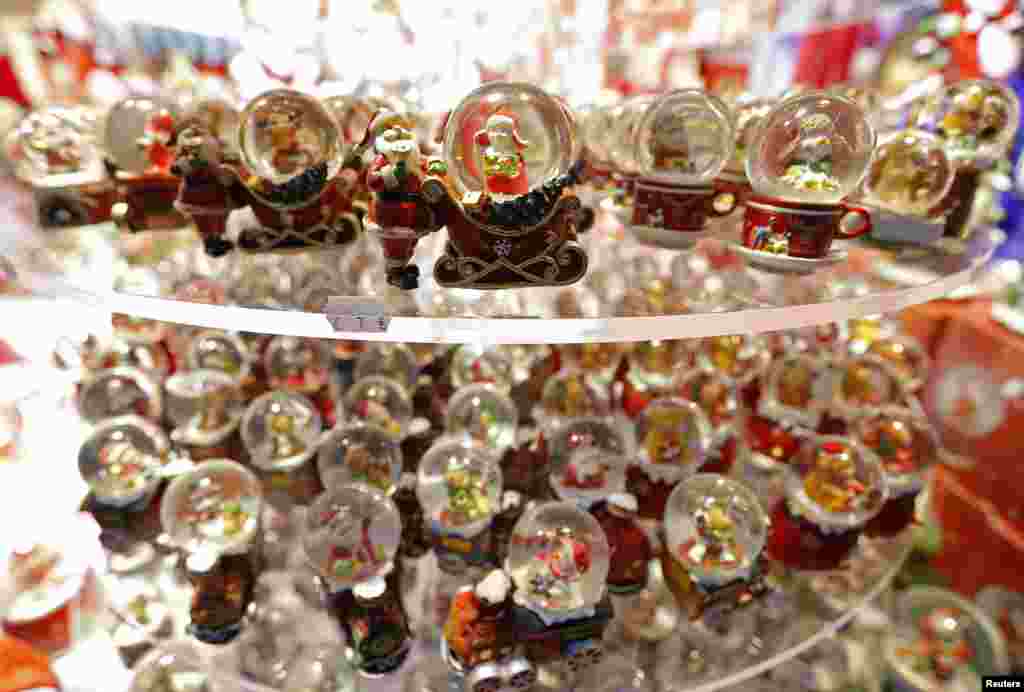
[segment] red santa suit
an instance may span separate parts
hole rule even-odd
[[[513,120],[509,115],[495,114],[488,118],[485,128],[474,136],[474,142],[479,149],[482,160],[483,174],[487,191],[493,194],[515,196],[527,193],[529,189],[525,162],[522,152],[528,144],[520,136]]]

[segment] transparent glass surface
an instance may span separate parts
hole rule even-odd
[[[105,152],[119,168],[138,175],[154,167],[160,168],[170,164],[170,154],[166,147],[174,129],[175,109],[169,104],[148,98],[130,98],[115,104],[106,115],[104,145]]]
[[[746,170],[752,186],[757,194],[798,203],[831,204],[838,202],[855,190],[866,172],[875,144],[875,132],[863,111],[853,102],[839,96],[819,92],[794,97],[780,102],[762,121],[754,137],[748,156]]]
[[[124,506],[141,499],[156,488],[162,477],[161,471],[169,446],[167,438],[157,426],[137,416],[124,416],[106,420],[99,424],[82,445],[78,455],[79,472],[90,488],[95,498],[99,501],[112,506]]]
[[[745,166],[752,138],[761,121],[771,110],[777,101],[769,99],[751,99],[739,101],[732,109],[732,115],[734,122],[734,131],[735,143],[732,157],[724,168],[731,173],[746,176]]]
[[[510,291],[480,291],[438,288],[428,275],[443,246],[443,233],[421,239],[416,260],[424,275],[418,291],[404,292],[385,286],[383,260],[374,245],[358,242],[340,255],[319,253],[208,258],[192,232],[151,235],[141,257],[130,247],[135,238],[118,235],[110,225],[95,225],[53,233],[35,232],[28,217],[17,218],[17,233],[7,237],[7,255],[18,268],[20,281],[37,294],[68,298],[123,314],[226,331],[366,341],[466,344],[483,350],[497,344],[624,342],[755,333],[833,323],[896,310],[943,296],[967,283],[1005,238],[999,230],[981,227],[968,240],[944,239],[932,247],[885,246],[867,241],[847,241],[848,260],[808,277],[773,275],[746,268],[738,257],[729,272],[712,271],[698,261],[696,272],[678,259],[703,255],[648,248],[622,236],[614,218],[601,212],[595,230],[580,237],[590,255],[590,269],[579,285],[595,292],[601,299],[594,314],[560,317],[556,302],[564,289],[544,288]],[[337,294],[365,296],[393,316],[384,332],[359,332],[334,327],[325,312],[304,310],[298,286],[302,277],[323,268],[345,279]],[[226,287],[229,299],[223,306],[196,302],[174,292],[186,279],[197,276],[218,281]],[[117,279],[142,260],[156,268],[158,292],[118,285]],[[31,204],[27,189],[0,184],[0,190],[17,203]],[[722,241],[739,240],[739,216],[722,226]],[[824,287],[849,284],[852,278],[864,284],[858,293],[825,292]],[[898,223],[891,218],[878,218],[875,225]],[[627,287],[637,300],[623,300]]]
[[[663,182],[689,186],[706,185],[721,171],[732,156],[734,144],[734,130],[727,106],[715,97],[695,88],[667,93],[648,108],[641,121],[636,136],[636,156],[644,177]]]
[[[346,393],[344,401],[346,417],[354,421],[363,421],[374,425],[395,438],[402,438],[408,431],[409,425],[413,418],[413,405],[408,395],[398,382],[384,377],[370,376],[358,380]]]
[[[284,470],[293,469],[306,463],[316,452],[323,426],[321,415],[314,404],[306,396],[282,391],[272,391],[259,397],[250,404],[245,413],[241,428],[242,439],[253,465],[264,470]]]
[[[446,431],[454,435],[468,435],[474,442],[497,453],[501,454],[515,443],[518,424],[518,411],[514,402],[507,396],[490,385],[484,384],[472,384],[458,389],[449,402],[446,415]]]
[[[925,217],[941,203],[953,184],[954,168],[946,154],[945,141],[936,136],[923,131],[911,130],[902,130],[881,135],[862,187],[864,201],[878,208],[901,214]]]
[[[416,493],[426,519],[442,533],[451,533],[465,537],[472,537],[484,530],[499,510],[502,490],[502,474],[495,457],[467,438],[446,436],[436,441],[420,460],[417,477]]]
[[[548,481],[552,490],[558,499],[578,504],[585,508],[616,493],[623,493],[626,488],[626,470],[629,459],[620,454],[610,453],[595,447],[580,449],[567,457],[560,458],[560,463],[552,463]]]
[[[917,117],[916,126],[944,138],[947,143],[947,153],[958,164],[984,167],[1007,153],[1020,122],[1020,105],[1017,96],[1006,86],[987,80],[966,80],[950,84],[934,93],[925,103]]]
[[[632,97],[612,109],[611,118],[614,124],[608,140],[609,152],[613,164],[617,172],[627,175],[638,175],[641,171],[641,165],[637,158],[637,151],[636,142],[641,122],[648,109],[656,100],[656,95],[641,95]]]
[[[393,436],[372,424],[357,422],[335,427],[320,443],[317,455],[317,466],[322,483],[329,489],[351,483],[360,483],[368,485],[390,496],[397,489],[402,473],[402,456],[400,448]]]

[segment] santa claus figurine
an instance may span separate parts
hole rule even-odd
[[[514,117],[498,112],[489,117],[484,128],[474,136],[474,141],[479,149],[486,190],[489,194],[499,200],[515,197],[527,193],[529,189],[525,162],[522,152],[529,144],[519,135]]]
[[[137,142],[140,148],[145,150],[151,166],[155,171],[164,173],[168,172],[173,160],[173,155],[171,147],[171,142],[175,129],[174,116],[165,110],[162,110],[150,118],[145,127],[145,134]]]

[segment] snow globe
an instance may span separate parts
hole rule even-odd
[[[636,183],[631,229],[640,241],[660,247],[690,249],[704,235],[708,216],[724,216],[735,210],[736,194],[715,189],[714,180],[732,157],[735,144],[733,126],[727,106],[715,97],[696,89],[685,89],[664,94],[647,109],[637,128],[635,146],[641,174]]]
[[[394,559],[400,543],[402,526],[398,511],[392,501],[379,491],[364,484],[349,484],[330,489],[314,501],[307,514],[303,545],[306,558],[317,573],[328,610],[346,632],[354,664],[366,676],[373,677],[393,672],[402,665],[410,652],[410,633],[394,573]]]
[[[866,115],[854,102],[834,94],[812,92],[783,100],[765,116],[752,139],[745,169],[755,194],[747,201],[742,243],[736,249],[752,266],[772,272],[806,274],[843,260],[846,252],[831,247],[834,238],[851,239],[868,233],[872,227],[870,214],[865,210],[848,204],[843,200],[855,191],[867,171],[875,145],[875,133]],[[844,216],[858,216],[862,222],[852,228],[844,223]]]
[[[518,426],[518,411],[513,401],[490,385],[482,384],[476,384],[458,389],[448,404],[445,426],[447,433],[454,435],[467,435],[476,443],[500,456],[515,444]]]
[[[188,224],[174,206],[178,189],[178,179],[171,171],[173,156],[172,142],[177,122],[177,111],[171,104],[144,97],[133,97],[115,104],[107,113],[105,125],[104,147],[115,184],[120,188],[119,201],[111,208],[111,217],[120,229],[129,231],[164,230],[178,229]]]
[[[940,137],[921,130],[908,129],[886,133],[880,137],[870,166],[861,187],[861,199],[871,210],[879,224],[872,234],[875,239],[890,242],[923,245],[933,244],[942,237],[944,226],[944,214],[953,202],[947,198],[954,181],[955,169],[946,152],[945,143]]]
[[[328,490],[345,484],[362,483],[378,490],[388,496],[397,491],[402,474],[402,456],[400,448],[394,437],[371,423],[356,422],[337,426],[325,436],[319,446],[317,466],[322,483]]]
[[[261,515],[263,504],[262,489],[258,478],[250,471],[236,462],[225,460],[209,460],[174,479],[167,487],[161,503],[161,522],[172,543],[188,554],[185,564],[189,580],[194,588],[188,630],[196,639],[209,644],[223,644],[234,640],[240,632],[258,574]]]
[[[925,419],[904,408],[887,406],[857,422],[853,430],[854,437],[867,450],[873,453],[880,460],[889,494],[888,500],[880,512],[866,528],[869,535],[893,536],[899,533],[914,521],[917,497],[926,484],[928,470],[939,461],[939,443],[935,432]]]
[[[841,363],[833,380],[831,408],[835,415],[845,421],[852,421],[869,414],[885,405],[904,405],[907,393],[887,362],[878,356],[865,355],[851,358]]]
[[[757,590],[760,577],[760,557],[765,545],[770,522],[755,493],[741,483],[720,475],[701,473],[687,479],[678,485],[667,501],[664,523],[668,546],[661,563],[668,583],[679,601],[696,617],[707,606],[724,598],[729,606],[738,606],[743,596]]]
[[[785,356],[771,365],[767,371],[764,380],[764,391],[758,403],[758,414],[776,423],[797,425],[810,430],[817,429],[830,399],[828,370],[825,362],[815,356],[804,354],[795,354]]]
[[[364,421],[378,427],[396,439],[402,439],[408,432],[414,413],[412,401],[399,383],[388,378],[377,376],[370,376],[357,381],[346,394],[344,400],[346,416],[352,421]]]
[[[614,455],[625,456],[630,453],[631,448],[625,432],[611,418],[593,417],[579,417],[568,419],[551,429],[550,434],[545,433],[547,458],[544,465],[555,467],[564,467],[568,462],[570,457],[578,452],[588,449],[596,449]]]
[[[625,492],[625,477],[628,460],[619,454],[607,452],[595,447],[581,449],[563,459],[562,463],[552,464],[549,476],[549,485],[559,500],[577,503],[582,509],[588,509],[597,502],[607,499],[610,494]]]
[[[685,362],[691,355],[686,342],[682,340],[637,341],[627,352],[626,357],[629,365],[626,375],[623,396],[623,407],[628,416],[636,416],[650,400],[669,393],[671,383],[680,363]]]
[[[726,430],[732,428],[738,423],[741,412],[739,395],[733,382],[725,375],[714,370],[699,368],[680,371],[673,379],[671,389],[674,394],[700,406],[717,436]]]
[[[263,364],[270,388],[302,394],[312,398],[321,406],[326,403],[323,399],[329,380],[331,357],[323,343],[318,340],[287,336],[280,336],[272,339],[266,347],[263,358]]]
[[[582,371],[566,371],[556,375],[548,380],[544,387],[539,405],[534,413],[534,419],[541,422],[543,426],[554,426],[568,419],[583,417],[600,417],[609,414],[608,398],[600,389],[594,386]]]
[[[735,386],[743,388],[753,383],[755,379],[763,373],[771,361],[771,353],[762,337],[755,335],[735,334],[707,338],[699,342],[697,354],[697,362],[700,367],[719,373],[733,382]]]
[[[202,369],[219,371],[231,376],[244,386],[252,385],[252,363],[248,347],[239,337],[228,333],[216,331],[204,331],[195,335],[189,344],[185,360],[189,369]]]
[[[882,643],[883,675],[884,682],[897,688],[922,692],[938,689],[963,692],[982,688],[982,675],[1006,675],[1011,669],[1006,645],[995,623],[977,607],[957,594],[933,587],[914,587],[903,593],[892,616],[894,621]]]
[[[927,380],[930,368],[930,359],[924,348],[918,340],[906,334],[895,334],[873,339],[866,350],[867,354],[880,358],[888,364],[904,389],[912,393],[918,392]]]
[[[147,508],[155,496],[163,478],[162,471],[169,449],[169,442],[159,427],[137,416],[122,416],[101,421],[80,448],[78,456],[79,473],[90,489],[90,502],[99,507],[128,512],[138,512]]]
[[[500,349],[463,345],[458,348],[453,355],[449,367],[449,376],[454,389],[460,389],[470,384],[490,384],[500,391],[507,392],[512,388],[514,377],[514,365],[506,353]]]
[[[237,380],[230,375],[216,370],[192,370],[171,375],[165,382],[167,417],[174,427],[170,438],[187,450],[193,461],[234,456],[232,444],[244,411],[242,399]]]
[[[638,419],[636,429],[640,463],[631,464],[627,470],[627,491],[637,497],[641,518],[661,520],[668,497],[678,483],[686,477],[698,472],[705,462],[712,443],[712,429],[705,414],[697,404],[681,398],[667,397],[654,400],[644,410]]]
[[[614,196],[602,203],[603,208],[610,212],[623,224],[628,224],[632,221],[634,200],[637,181],[642,173],[641,166],[638,160],[636,143],[640,124],[647,110],[657,98],[652,95],[638,95],[630,98],[612,109],[611,118],[614,124],[608,136],[608,147],[615,174],[618,179],[618,190]]]
[[[162,418],[163,406],[161,390],[149,375],[136,368],[126,367],[116,367],[99,371],[82,382],[78,394],[77,401],[80,414],[84,420],[90,423],[96,423],[105,419],[125,415],[136,415],[151,421],[158,421]]]
[[[241,430],[242,439],[252,465],[263,471],[282,472],[292,471],[304,465],[316,452],[323,426],[321,416],[311,401],[302,395],[283,391],[271,391],[255,399],[245,412]]]
[[[773,508],[767,553],[774,559],[796,569],[813,570],[830,570],[838,568],[854,549],[864,528],[882,509],[889,497],[883,466],[877,457],[854,440],[832,436],[819,436],[806,439],[798,453],[785,468],[785,497]]]
[[[435,550],[441,569],[448,573],[461,574],[469,569],[494,565],[493,548],[489,529],[494,516],[501,511],[502,483],[501,469],[495,457],[467,438],[445,436],[438,439],[424,455],[419,464],[416,492],[432,534]]]
[[[416,376],[419,366],[415,355],[410,347],[404,344],[368,344],[366,350],[359,354],[356,359],[352,376],[355,382],[370,376],[386,377],[400,383],[409,393],[415,388]]]
[[[776,104],[776,100],[770,99],[745,97],[740,99],[731,109],[734,128],[734,147],[731,156],[716,179],[716,187],[732,192],[736,196],[737,204],[744,203],[752,191],[746,171],[746,163],[753,136],[761,122]]]

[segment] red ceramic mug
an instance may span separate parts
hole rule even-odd
[[[634,201],[632,225],[650,227],[684,233],[704,231],[708,217],[721,217],[729,214],[736,208],[736,195],[731,191],[719,190],[712,186],[683,186],[644,179],[637,182]]]
[[[834,238],[853,239],[869,233],[873,227],[870,212],[864,208],[841,202],[830,205],[802,204],[779,199],[754,197],[747,201],[743,230],[743,246],[753,250],[767,250],[773,239],[786,238],[789,256],[808,259],[819,259],[827,256]],[[864,222],[850,230],[844,227],[841,221],[849,215],[859,216]]]

